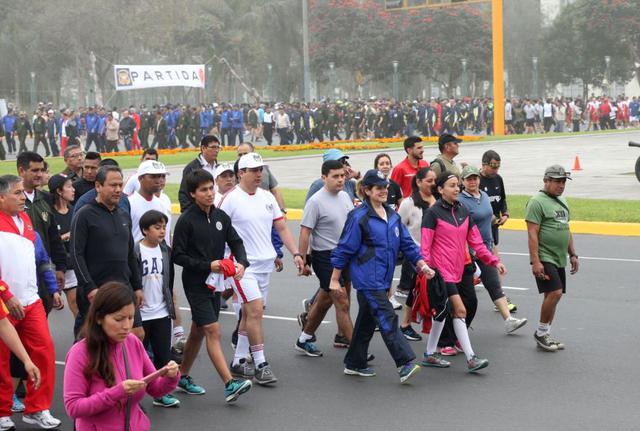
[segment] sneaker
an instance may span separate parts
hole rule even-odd
[[[561,342],[550,336],[549,339],[550,337],[551,342],[557,346],[557,350],[564,350],[565,348],[565,347],[564,343]]]
[[[52,429],[57,428],[61,425],[61,421],[50,414],[49,410],[44,410],[31,414],[24,414],[22,419],[25,423],[38,426],[44,429]]]
[[[450,346],[445,346],[447,347],[443,347],[439,348],[439,353],[444,356],[456,356],[458,352],[454,347]]]
[[[24,412],[25,408],[25,406],[21,400],[14,394],[13,395],[13,403],[11,409],[11,411],[15,413]]]
[[[395,296],[391,296],[389,300],[394,310],[398,310],[402,309],[402,304],[395,299]]]
[[[406,290],[402,290],[404,289],[397,288],[395,292],[395,296],[396,296],[399,298],[407,298],[409,292]]]
[[[241,359],[237,365],[233,365],[233,361],[230,365],[230,371],[233,377],[241,377],[247,379],[252,379],[255,373],[255,367],[246,359]]]
[[[517,305],[511,302],[510,298],[507,297],[506,300],[507,300],[508,308],[511,314],[517,312],[517,308],[518,309]]]
[[[473,355],[472,358],[467,361],[468,369],[469,372],[475,372],[481,369],[485,368],[489,365],[489,361],[486,359],[480,358],[476,355]]]
[[[374,369],[369,367],[365,368],[351,368],[347,366],[345,366],[344,371],[343,371],[345,375],[351,375],[365,377],[372,377],[376,375],[376,373]]]
[[[228,404],[234,402],[238,399],[240,395],[245,393],[250,390],[252,386],[252,382],[249,380],[235,379],[231,379],[225,386],[224,392],[225,400]]]
[[[182,355],[184,350],[184,347],[186,343],[186,337],[182,336],[176,340],[173,346],[173,348],[178,354]]]
[[[348,348],[350,343],[348,339],[344,336],[336,334],[334,338],[334,347],[337,348]]]
[[[15,430],[15,424],[11,419],[10,417],[0,417],[0,431],[4,431]]]
[[[297,315],[297,320],[299,325],[301,329],[305,329],[304,328],[307,322],[308,313],[307,312],[303,312]]]
[[[182,375],[178,383],[177,388],[186,393],[192,395],[201,395],[206,392],[204,388],[199,386],[194,383],[192,377],[187,375]]]
[[[544,350],[554,352],[558,350],[558,346],[554,343],[552,338],[547,334],[540,336],[537,335],[537,332],[534,332],[534,338],[538,346],[539,347]]]
[[[311,299],[306,298],[302,300],[302,307],[304,312],[307,313],[308,313],[312,304],[312,303]]]
[[[424,353],[423,360],[420,364],[421,366],[425,367],[448,368],[451,364],[450,362],[442,358],[441,354],[436,353],[430,354]]]
[[[398,369],[398,372],[400,376],[400,383],[404,383],[416,373],[420,370],[420,366],[411,362],[409,362],[403,366]]]
[[[308,356],[313,357],[320,357],[324,355],[312,342],[308,341],[302,343],[297,339],[295,346],[294,345],[295,350],[303,353]]]
[[[277,382],[277,379],[273,373],[268,363],[264,361],[264,363],[257,367],[255,371],[255,378],[257,383],[261,385],[266,385],[271,384]]]
[[[463,353],[464,351],[459,341],[456,341],[454,345],[455,350],[459,353]]]
[[[511,317],[504,322],[505,326],[505,330],[507,334],[513,333],[514,332],[525,325],[527,323],[527,319],[523,318],[519,319]]]
[[[402,333],[407,340],[414,341],[420,341],[422,340],[422,336],[415,331],[410,324],[409,326],[405,327],[400,327],[400,329]]]
[[[180,401],[177,398],[170,394],[167,394],[160,398],[154,398],[153,401],[153,405],[166,408],[171,407],[177,407],[180,405]]]

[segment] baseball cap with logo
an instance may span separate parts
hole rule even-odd
[[[232,172],[233,174],[234,170],[233,165],[232,165],[228,163],[222,163],[217,166],[214,173],[214,179],[218,178],[219,176],[225,172]]]
[[[363,185],[368,186],[387,186],[390,182],[385,178],[383,173],[375,169],[371,169],[366,172],[364,176],[362,181]]]
[[[555,164],[546,168],[544,176],[549,178],[556,179],[567,179],[571,180],[571,173],[567,171],[560,165]]]
[[[465,179],[471,176],[480,176],[480,172],[478,168],[474,166],[470,165],[467,165],[462,171],[461,176],[464,180]]]
[[[260,167],[264,166],[265,162],[264,164],[262,157],[258,153],[252,152],[253,153],[248,153],[242,156],[239,160],[238,165],[238,169],[248,169]]]
[[[141,163],[139,167],[137,172],[137,176],[140,177],[147,174],[159,174],[170,175],[166,168],[164,164],[158,161],[152,160],[146,160]]]

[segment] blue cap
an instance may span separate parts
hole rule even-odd
[[[337,149],[333,148],[335,149],[330,149],[324,152],[323,155],[323,162],[324,162],[332,160],[340,160],[344,158],[349,158],[349,156],[345,155],[341,150]]]
[[[383,173],[375,169],[371,169],[366,172],[364,176],[362,181],[363,185],[368,186],[386,186],[390,183],[385,177]]]

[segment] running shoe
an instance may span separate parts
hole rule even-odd
[[[452,364],[443,358],[442,358],[441,354],[436,353],[430,354],[424,353],[423,360],[420,364],[421,366],[426,367],[447,368]]]
[[[398,371],[400,378],[400,383],[404,383],[416,373],[420,370],[420,366],[411,362],[409,362],[403,366],[398,369]]]
[[[510,313],[514,313],[517,312],[518,308],[515,304],[511,302],[511,301],[507,296],[506,300],[507,298],[508,311],[509,309]],[[496,306],[494,306],[494,311],[498,312],[499,310],[500,309]]]
[[[273,373],[268,363],[264,361],[264,363],[257,367],[255,371],[255,378],[257,383],[261,385],[268,385],[277,382],[277,379]]]
[[[422,336],[415,331],[410,324],[409,326],[405,327],[400,327],[400,329],[405,338],[410,341],[420,341],[422,340]]]
[[[178,354],[182,355],[184,350],[184,347],[186,343],[186,337],[182,336],[178,338],[175,341],[174,345],[172,346]]]
[[[334,338],[334,347],[337,348],[348,348],[350,343],[348,339],[344,336],[342,335],[336,334]]]
[[[475,372],[487,367],[489,365],[489,361],[486,359],[480,358],[476,355],[473,355],[467,362],[469,372]]]
[[[509,334],[514,332],[525,325],[527,323],[527,319],[525,318],[517,319],[519,318],[510,317],[509,319],[505,320],[504,324],[506,333]]]
[[[534,332],[534,338],[538,346],[542,349],[546,351],[554,352],[558,350],[558,346],[554,343],[552,338],[547,334],[540,336],[537,335],[537,332]]]
[[[458,352],[453,346],[445,346],[447,347],[443,347],[439,348],[439,351],[442,356],[456,356]]]
[[[11,419],[11,418],[7,416],[8,417],[0,417],[0,431],[4,431],[15,430],[15,424]]]
[[[398,287],[397,287],[395,292],[395,296],[396,296],[399,298],[407,298],[409,293],[409,291],[407,290],[401,289]]]
[[[307,313],[308,313],[312,304],[312,303],[311,299],[306,298],[302,300],[302,307],[304,312]]]
[[[25,410],[25,406],[23,402],[17,397],[15,393],[13,395],[13,403],[11,409],[12,412],[17,413],[22,412]]]
[[[303,353],[308,356],[313,357],[319,357],[323,356],[323,352],[318,349],[312,342],[308,341],[302,343],[297,339],[295,346],[294,345],[295,350]]]
[[[552,343],[553,343],[557,346],[557,350],[564,350],[565,348],[565,347],[564,343],[561,342],[550,336],[549,336]]]
[[[233,365],[233,361],[230,365],[230,371],[233,377],[241,377],[247,379],[252,379],[255,374],[255,369],[253,365],[246,359],[241,359],[237,365]]]
[[[454,345],[455,350],[459,353],[463,353],[464,351],[459,341],[456,341]]]
[[[250,380],[235,379],[231,379],[225,386],[224,390],[225,402],[230,403],[235,402],[241,394],[245,393],[251,389],[252,385]]]
[[[180,405],[180,401],[177,398],[170,394],[167,394],[160,398],[154,398],[153,401],[153,405],[161,407],[169,408],[170,407],[177,407]]]
[[[178,389],[188,394],[193,395],[203,395],[206,391],[204,388],[194,383],[192,377],[187,375],[183,375],[180,379],[177,386]]]
[[[50,414],[49,410],[44,410],[31,414],[24,414],[22,420],[26,423],[32,425],[36,425],[44,429],[52,429],[57,428],[61,425],[61,421]]]
[[[376,375],[376,373],[374,369],[369,367],[363,368],[351,368],[347,366],[345,366],[344,371],[343,371],[345,375],[349,375],[365,377],[372,377]]]
[[[297,320],[299,325],[301,329],[305,329],[304,328],[307,322],[308,313],[307,312],[303,312],[297,315]]]
[[[391,296],[389,299],[390,303],[391,303],[394,310],[398,310],[402,309],[402,304],[395,299],[395,296]]]

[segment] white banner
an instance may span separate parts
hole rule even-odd
[[[117,91],[161,87],[179,86],[188,87],[205,88],[205,69],[204,65],[114,65],[115,86]]]

